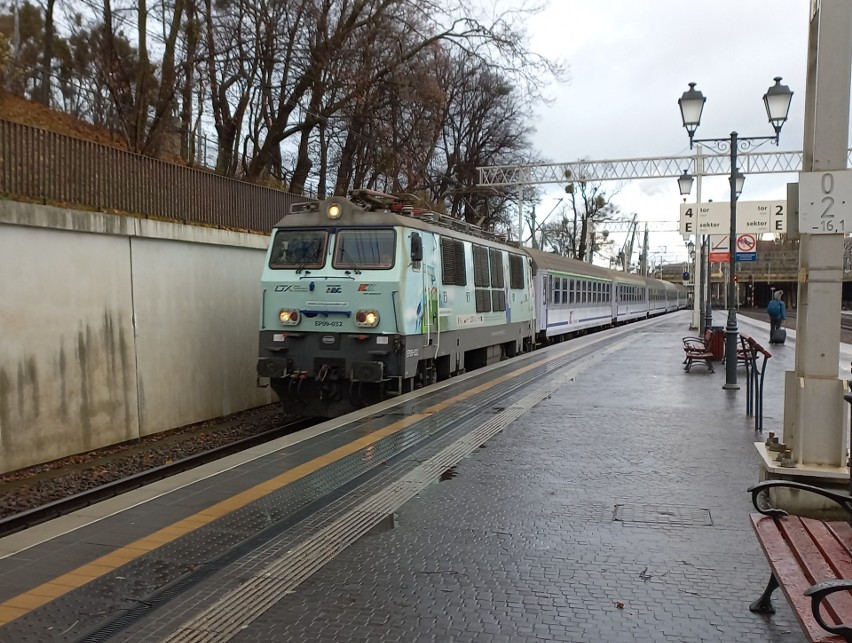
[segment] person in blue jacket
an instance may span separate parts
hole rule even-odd
[[[773,298],[770,302],[767,308],[767,312],[770,322],[771,334],[781,327],[782,323],[786,320],[786,307],[782,299],[783,295],[783,291],[777,290],[773,293]]]

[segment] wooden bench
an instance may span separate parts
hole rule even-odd
[[[762,482],[750,488],[753,504],[759,513],[751,515],[751,522],[771,569],[771,577],[763,595],[749,607],[753,613],[774,614],[770,598],[775,589],[780,587],[796,615],[802,629],[809,641],[816,643],[852,642],[852,593],[852,528],[846,521],[825,521],[789,515],[784,510],[766,507],[763,494],[773,487],[782,487],[814,493],[830,499],[839,504],[852,517],[852,497],[805,484],[783,480],[771,480]]]
[[[683,348],[685,355],[684,363],[685,365],[684,370],[688,373],[694,361],[702,362],[707,366],[710,373],[714,372],[712,360],[714,356],[710,349],[710,344],[713,331],[708,328],[705,333],[703,338],[699,337],[690,336],[682,338]]]

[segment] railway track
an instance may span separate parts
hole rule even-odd
[[[139,472],[45,504],[0,518],[0,537],[6,536],[138,488],[266,442],[314,425],[319,421],[315,418],[303,418],[236,441],[191,455],[172,462]]]
[[[841,330],[852,331],[852,315],[847,315],[841,314]],[[796,311],[787,311],[788,318],[792,319],[796,319],[797,317]]]

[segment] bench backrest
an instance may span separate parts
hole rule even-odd
[[[758,354],[763,354],[766,359],[770,358],[771,354],[755,340],[750,336],[740,333],[740,342],[743,352],[748,352],[757,357]]]

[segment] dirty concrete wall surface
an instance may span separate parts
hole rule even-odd
[[[261,236],[0,200],[0,473],[272,402],[270,391],[256,388],[254,368],[256,362],[260,275],[267,239]]]
[[[178,243],[153,239],[133,239],[132,265],[136,334],[140,432],[146,435],[207,418],[217,417],[270,402],[268,391],[256,387],[256,373],[259,313],[259,286],[263,252],[257,249],[198,244]]]
[[[66,231],[0,225],[0,448],[0,470],[5,471],[36,462],[47,461],[71,453],[129,439],[138,435],[134,343],[131,314],[129,238]]]

